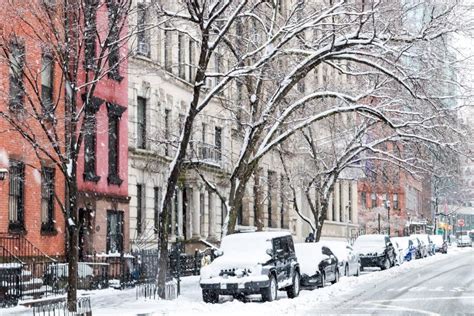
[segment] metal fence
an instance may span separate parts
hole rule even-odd
[[[88,316],[92,316],[90,297],[79,297],[77,300],[77,308],[76,312],[69,312],[67,308],[67,303],[64,298],[60,300],[56,301],[48,301],[38,302],[32,305],[33,315],[36,316],[60,316],[58,315],[73,316],[79,315]]]

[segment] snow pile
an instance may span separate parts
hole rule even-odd
[[[135,315],[139,314],[158,315],[201,315],[206,316],[217,315],[221,316],[248,315],[314,315],[313,309],[319,307],[323,304],[331,302],[340,297],[366,286],[375,286],[413,270],[423,271],[423,267],[433,264],[438,264],[444,260],[456,260],[456,256],[467,253],[474,254],[473,249],[451,247],[447,255],[441,254],[418,260],[413,260],[402,265],[384,271],[370,272],[365,272],[359,277],[353,277],[341,278],[339,282],[334,285],[311,291],[302,291],[299,297],[288,300],[285,292],[278,292],[279,300],[272,302],[261,303],[259,295],[249,297],[256,302],[246,303],[222,295],[219,304],[207,304],[202,301],[202,296],[199,284],[199,276],[182,278],[181,287],[181,296],[173,301],[136,299],[135,289],[129,289],[120,291],[111,289],[88,291],[79,291],[80,295],[91,295],[93,315]],[[10,315],[31,315],[31,309],[20,306],[2,310]]]

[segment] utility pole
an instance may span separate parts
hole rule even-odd
[[[381,231],[381,225],[380,220],[381,222],[381,216],[379,212],[378,215],[378,232],[380,235]]]
[[[388,229],[388,236],[390,236],[390,200],[388,200],[386,201],[387,213]]]

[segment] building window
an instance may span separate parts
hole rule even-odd
[[[399,209],[399,206],[398,193],[394,193],[393,196],[393,209]]]
[[[120,25],[122,15],[120,7],[116,0],[108,0],[107,3],[108,7],[109,31],[109,52],[108,57],[109,71],[108,76],[115,80],[120,81],[124,78],[120,76],[119,68],[120,62],[120,51],[119,47],[120,35]]]
[[[43,167],[42,170],[41,196],[41,232],[55,232],[54,223],[54,204],[55,182],[54,184],[55,176],[55,169],[53,168]]]
[[[136,184],[137,192],[137,196],[136,194],[137,202],[137,207],[136,226],[137,236],[141,235],[143,231],[143,223],[144,217],[145,211],[144,213],[145,205],[145,197],[146,199],[144,185],[140,184]]]
[[[237,225],[242,225],[243,223],[243,204],[241,203],[237,211]]]
[[[126,108],[116,105],[117,104],[107,103],[108,113],[109,126],[108,135],[108,150],[109,154],[108,159],[108,184],[121,185],[123,181],[119,176],[119,170],[120,136],[120,121],[122,113],[124,112]]]
[[[221,161],[222,157],[222,128],[218,127],[215,127],[215,141],[214,143],[216,151],[216,159],[217,161]]]
[[[186,71],[185,62],[185,46],[184,39],[185,39],[183,34],[179,33],[178,36],[178,75],[180,78],[185,80],[185,69]]]
[[[155,234],[157,234],[159,230],[160,206],[161,200],[161,193],[162,195],[161,188],[159,187],[154,187],[154,230]]]
[[[147,148],[146,147],[146,120],[146,99],[142,97],[138,97],[137,100],[137,147],[143,149]]]
[[[148,17],[148,13],[147,6],[143,3],[139,3],[138,6],[137,16],[138,14],[137,23],[137,54],[148,57],[150,57],[150,39],[146,30],[147,23]]]
[[[45,54],[42,59],[41,84],[41,96],[43,109],[43,113],[48,117],[52,115],[53,105],[53,86],[54,66],[54,62],[52,56]]]
[[[84,140],[84,152],[85,150],[84,157],[85,161],[84,174],[84,179],[90,181],[98,181],[100,178],[96,174],[96,122],[95,113],[86,113],[85,119]]]
[[[84,6],[84,18],[85,22],[84,35],[84,48],[85,68],[92,70],[96,68],[95,64],[96,52],[96,36],[97,32],[96,25],[96,15],[97,11],[98,1],[87,1]]]
[[[24,180],[25,182],[24,162],[11,160],[10,162],[9,175],[10,179],[9,192],[9,230],[14,231],[20,231],[24,230],[24,193],[25,187]]]
[[[169,30],[165,30],[164,57],[164,66],[166,71],[171,72],[172,72],[172,50],[171,52],[172,46],[172,32]]]
[[[188,52],[189,56],[188,74],[189,78],[188,79],[189,82],[193,82],[194,80],[194,76],[195,60],[196,49],[197,43],[192,39],[190,39],[189,42],[189,47]]]
[[[373,208],[377,207],[377,200],[376,193],[371,193],[371,208]]]
[[[365,192],[361,192],[361,207],[365,209],[367,206],[367,193]]]
[[[304,79],[300,79],[297,84],[297,88],[298,92],[303,93],[305,93],[305,84]]]
[[[200,220],[200,228],[201,236],[204,236],[205,224],[205,194],[202,192],[201,191],[199,198],[199,202]]]
[[[169,151],[170,143],[169,145],[170,137],[170,111],[169,109],[165,109],[165,118],[164,116],[165,122],[164,121],[165,129],[165,141],[165,156],[169,156],[170,154],[170,149]]]
[[[343,205],[342,200],[342,196],[343,192],[342,188],[342,182],[339,182],[335,184],[338,186],[339,190],[339,194],[340,198],[339,203],[339,221],[342,222],[344,221],[344,219],[343,217],[345,205]]]
[[[285,194],[284,196],[285,188],[285,177],[282,173],[280,176],[280,228],[286,228],[285,219],[285,208],[284,210],[285,204]]]
[[[106,249],[107,253],[121,253],[123,250],[123,212],[119,211],[107,210],[107,242]]]
[[[225,204],[221,199],[221,227],[223,227],[225,221],[226,213]]]
[[[15,40],[10,44],[9,67],[9,106],[11,110],[18,110],[23,108],[24,96],[25,92],[24,83],[24,71],[25,53],[25,49],[22,44]]]
[[[221,53],[217,52],[215,52],[215,71],[217,75],[222,75],[223,69],[223,57]],[[216,84],[220,81],[219,77],[218,77],[215,79]]]
[[[352,207],[353,203],[352,198],[352,187],[351,182],[348,182],[348,196],[349,196],[347,208],[348,214],[348,218],[349,222],[352,222]]]

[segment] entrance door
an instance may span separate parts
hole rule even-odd
[[[79,260],[83,261],[86,257],[89,253],[89,247],[91,239],[92,229],[91,221],[92,217],[92,211],[87,209],[80,209],[79,212]]]

